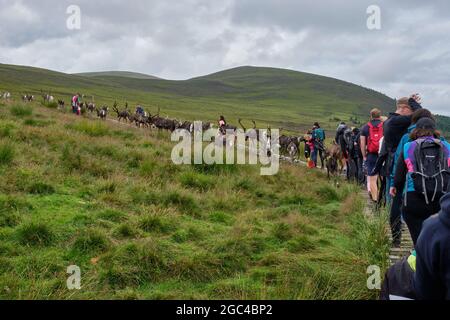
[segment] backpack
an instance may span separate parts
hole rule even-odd
[[[383,136],[383,122],[381,122],[376,126],[373,125],[371,121],[368,123],[369,129],[369,133],[367,149],[369,153],[374,153],[378,154],[379,151],[380,141]]]
[[[319,140],[320,141],[324,141],[325,139],[325,133],[323,129],[322,128],[318,128],[314,130],[315,139]]]
[[[434,201],[437,195],[439,196],[449,191],[450,173],[448,159],[449,155],[444,151],[445,147],[439,139],[431,139],[419,139],[415,141],[416,146],[413,151],[412,164],[413,168],[411,176],[414,184],[415,191],[422,193],[425,197],[426,203],[429,204],[429,200]]]

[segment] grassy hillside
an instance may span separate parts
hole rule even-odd
[[[0,246],[0,298],[5,299],[262,299],[374,299],[378,293],[366,288],[367,267],[374,264],[382,266],[386,263],[387,242],[385,221],[381,216],[367,220],[362,213],[364,203],[358,194],[358,187],[344,184],[339,188],[332,187],[321,172],[284,164],[276,177],[261,177],[258,168],[247,166],[174,166],[170,160],[171,145],[168,135],[88,118],[80,118],[35,104],[27,105],[0,102]],[[91,80],[48,72],[42,82],[57,84],[62,92],[70,81],[86,87]],[[78,265],[82,270],[82,290],[66,290],[66,270],[69,265]],[[6,67],[24,89],[32,85],[32,75],[47,72],[38,70],[24,72]],[[106,87],[100,82],[92,82],[101,94]]]
[[[101,78],[114,77],[120,77],[138,79],[160,79],[157,77],[141,73],[122,71],[107,71],[105,72],[95,72],[77,73],[73,75],[76,75],[86,77],[97,77]]]
[[[123,106],[127,100],[131,105],[142,104],[151,112],[155,112],[160,106],[163,114],[186,120],[216,121],[220,114],[225,115],[229,122],[236,124],[239,117],[248,120],[255,119],[260,127],[264,127],[268,124],[293,131],[306,131],[314,121],[320,121],[325,128],[335,129],[337,121],[355,119],[357,123],[367,121],[369,110],[375,106],[387,111],[392,109],[394,101],[386,96],[368,89],[335,79],[293,71],[280,69],[249,67],[242,67],[199,78],[181,81],[137,79],[123,76],[93,77],[70,75],[35,68],[0,65],[0,90],[7,90],[17,95],[24,92],[37,93],[41,90],[49,91],[57,97],[68,101],[74,93],[80,92],[89,97],[94,96],[96,102],[110,105],[117,99]]]

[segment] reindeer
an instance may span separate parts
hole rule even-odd
[[[62,100],[58,100],[58,108],[60,109],[64,109],[65,107],[65,102]]]
[[[97,109],[96,107],[97,115],[98,117],[103,120],[106,120],[109,109],[107,106],[105,106],[100,109]]]
[[[160,108],[158,108],[158,113],[154,116],[150,116],[149,119],[149,124],[153,125],[154,126],[159,130],[167,130],[171,132],[175,131],[180,124],[180,122],[176,120],[169,119],[168,117],[164,118],[160,116]]]
[[[238,121],[242,128],[245,133],[246,139],[247,142],[250,138],[250,140],[254,140],[258,141],[262,140],[263,136],[263,131],[262,131],[258,129],[257,128],[256,122],[253,120],[251,120],[253,124],[253,128],[247,132],[247,130],[243,124],[241,119],[238,120]]]
[[[160,130],[167,130],[171,132],[175,131],[179,123],[178,121],[167,118],[163,118],[159,116],[154,116],[152,117],[151,118],[151,122],[154,126]]]
[[[89,102],[90,103],[85,103],[85,104],[87,111],[90,111],[88,112],[92,113],[97,110],[95,103]]]
[[[120,123],[122,119],[123,120],[126,122],[128,121],[130,117],[130,113],[127,109],[127,105],[126,108],[124,111],[119,111],[118,107],[117,102],[115,102],[112,108],[113,108],[113,111],[117,113],[118,120]]]
[[[325,159],[327,171],[328,178],[330,178],[330,176],[336,177],[340,174],[342,174],[344,165],[343,162],[343,155],[340,146],[333,142],[333,144],[326,150],[325,155]]]
[[[48,94],[42,94],[42,95],[44,102],[50,103],[54,101],[54,97],[52,95]]]
[[[194,131],[194,124],[192,122],[188,121],[183,121],[185,122],[179,122],[177,126],[176,125],[176,129],[183,129],[188,131],[192,134]]]
[[[305,141],[304,137],[291,136],[281,135],[279,138],[280,153],[286,153],[292,158],[294,158],[298,156],[300,148],[300,143]]]
[[[34,101],[35,97],[34,99],[34,95],[33,95],[26,94],[22,96],[23,103],[24,102],[30,102]]]

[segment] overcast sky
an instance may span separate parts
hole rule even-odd
[[[267,66],[294,69],[333,77],[370,87],[397,98],[417,91],[422,94],[425,105],[437,113],[450,115],[450,0],[427,1],[419,0],[348,0],[344,1],[322,0],[309,1],[305,0],[121,0],[0,0],[0,63],[30,65],[70,73],[88,71],[123,70],[145,73],[169,79],[185,79],[243,65]],[[81,10],[81,30],[69,30],[66,25],[68,5],[77,4]],[[381,10],[381,30],[367,29],[367,7],[377,4]]]

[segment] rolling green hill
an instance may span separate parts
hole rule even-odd
[[[97,103],[112,104],[116,99],[122,106],[127,100],[130,105],[143,104],[149,112],[155,112],[160,106],[162,114],[186,120],[194,120],[215,121],[221,113],[225,115],[229,122],[237,124],[237,119],[256,120],[260,127],[270,124],[274,127],[281,127],[288,130],[307,130],[315,120],[321,121],[326,128],[335,128],[337,120],[356,119],[356,124],[367,119],[368,110],[376,106],[386,111],[391,110],[394,103],[392,99],[375,91],[346,82],[326,77],[288,70],[256,67],[241,67],[202,77],[181,81],[174,81],[158,79],[141,79],[113,74],[106,76],[72,75],[35,68],[18,66],[0,65],[0,90],[7,90],[17,95],[25,92],[39,94],[41,90],[50,92],[58,98],[69,100],[73,93],[80,92],[88,97],[94,96]]]
[[[86,77],[96,77],[100,78],[111,77],[120,77],[138,79],[160,79],[160,78],[153,76],[145,74],[133,72],[121,71],[106,71],[104,72],[95,72],[77,73],[73,75],[76,75]]]

